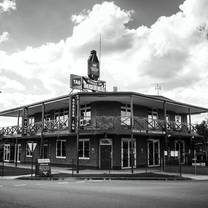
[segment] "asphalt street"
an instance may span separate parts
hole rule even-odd
[[[208,207],[208,181],[105,181],[101,180],[93,181],[72,180],[44,181],[16,180],[0,180],[0,208],[12,208],[16,207],[23,208],[36,208],[34,207],[43,208],[68,208],[75,207],[84,208],[88,207],[92,208],[96,207],[103,208],[120,207],[118,208],[143,207],[157,207],[161,208],[174,207],[186,207],[193,208]]]

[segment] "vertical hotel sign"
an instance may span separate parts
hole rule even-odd
[[[23,109],[22,122],[22,135],[27,135],[28,123],[28,107],[24,107]]]
[[[71,101],[71,132],[75,132],[76,130],[76,109],[77,111],[76,106],[76,97],[74,96],[72,96]]]

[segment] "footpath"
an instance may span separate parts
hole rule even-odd
[[[208,180],[208,175],[185,173],[181,172],[181,176],[177,171],[173,172],[169,172],[163,171],[159,169],[148,168],[135,168],[132,174],[131,169],[117,170],[103,170],[81,169],[78,173],[74,170],[68,167],[63,167],[51,166],[51,175],[50,179],[56,180],[75,179],[99,179],[122,180]],[[40,179],[40,177],[36,177],[32,173],[30,164],[18,164],[16,168],[13,163],[9,163],[4,165],[4,169],[2,171],[2,166],[0,166],[0,179],[20,179],[18,178],[27,179]]]

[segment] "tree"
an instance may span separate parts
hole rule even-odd
[[[207,159],[208,151],[208,121],[203,120],[201,123],[196,125],[197,133],[201,136],[200,139],[195,140],[194,144],[196,148],[197,151],[198,149],[198,152],[204,153],[206,158],[206,162],[208,158]]]

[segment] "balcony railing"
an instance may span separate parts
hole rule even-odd
[[[156,132],[165,132],[166,129],[168,133],[175,132],[188,134],[191,133],[196,133],[196,129],[195,125],[190,125],[186,123],[178,123],[171,121],[158,120],[154,119],[150,120],[147,118],[136,117],[135,115],[133,123],[134,122],[132,129],[137,132],[145,132],[149,131]],[[80,130],[88,131],[89,130],[116,130],[114,131],[123,130],[131,130],[131,121],[130,117],[123,117],[117,116],[119,117],[111,116],[97,116],[92,118],[84,117],[80,117]],[[69,128],[68,123],[68,119],[64,120],[57,120],[45,121],[43,126],[42,122],[37,122],[33,124],[28,125],[26,132],[27,132],[27,135],[34,135],[40,133],[41,131],[49,133],[66,130],[70,129]],[[22,127],[15,126],[6,127],[0,128],[0,135],[7,136],[13,136],[22,134]]]

